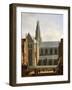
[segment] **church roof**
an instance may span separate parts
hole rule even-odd
[[[28,42],[33,42],[33,40],[29,32],[28,35],[26,37],[28,40]]]
[[[40,44],[40,48],[47,48],[45,47],[49,48],[54,47],[58,47],[59,46],[59,42],[57,41],[50,41],[46,42],[41,42]]]
[[[39,21],[37,21],[36,31],[35,35],[35,39],[39,41],[40,43],[41,40],[40,29]]]

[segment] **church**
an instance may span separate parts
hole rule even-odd
[[[40,30],[40,28],[39,21],[37,21],[36,29],[35,33],[35,37],[34,40],[30,34],[29,32],[26,37],[23,39],[21,41],[22,45],[21,43],[22,51],[22,65],[31,66],[42,66],[40,65],[45,66],[53,66],[51,65],[56,66],[58,64],[59,56],[59,46],[60,42],[58,41],[44,41],[46,42],[42,41]]]

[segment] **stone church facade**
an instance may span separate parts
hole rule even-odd
[[[23,65],[32,66],[38,66],[36,65],[40,66],[43,65],[41,66],[46,65],[46,66],[57,65],[58,64],[59,52],[59,43],[61,42],[57,41],[51,41],[43,42],[41,36],[39,22],[38,20],[37,23],[35,35],[35,39],[33,39],[29,33],[27,34],[26,38],[22,39],[22,63]]]

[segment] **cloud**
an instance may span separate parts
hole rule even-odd
[[[47,33],[46,31],[44,34],[42,32],[42,40],[45,41],[58,41],[62,38],[63,34],[57,30],[52,30]]]
[[[63,35],[63,15],[59,14],[49,14],[51,13],[47,14],[43,14],[35,13],[37,14],[33,13],[22,13],[22,38],[24,38],[26,34],[26,33],[30,33],[32,37],[33,36],[34,37],[35,36],[35,32],[36,28],[37,20],[39,20],[41,36],[43,41],[55,41],[60,40],[60,39]]]

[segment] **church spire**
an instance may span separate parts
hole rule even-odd
[[[39,43],[41,42],[41,38],[40,31],[39,21],[37,21],[36,29],[35,38]]]

